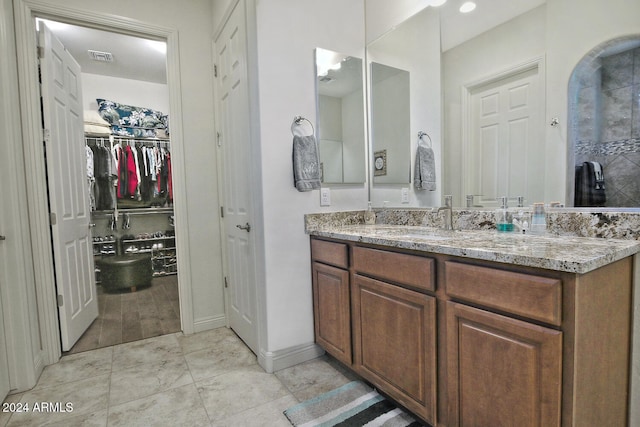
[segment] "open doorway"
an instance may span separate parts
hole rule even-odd
[[[91,269],[96,283],[87,294],[94,290],[98,305],[98,317],[82,329],[78,337],[65,337],[67,322],[73,322],[74,311],[64,319],[63,310],[73,304],[74,296],[65,294],[68,290],[58,262],[69,255],[54,245],[62,350],[73,353],[174,332],[181,330],[177,264],[176,237],[174,232],[173,189],[171,171],[171,141],[168,123],[169,109],[169,93],[166,70],[166,43],[158,41],[49,20],[46,25],[80,67],[80,77],[82,82],[83,146],[72,148],[82,150],[82,162],[87,173],[82,183],[77,183],[77,191],[88,191],[90,203],[90,242],[92,257],[83,267]],[[47,146],[47,164],[50,189],[55,165],[49,162],[54,150],[60,150],[60,145]],[[54,197],[59,197],[55,191],[49,191],[51,208],[56,205]],[[43,112],[50,100],[43,89]],[[57,221],[51,221],[53,230]]]

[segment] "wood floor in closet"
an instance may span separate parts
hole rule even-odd
[[[177,275],[152,278],[152,286],[135,292],[115,293],[106,293],[98,286],[99,315],[70,351],[64,354],[70,354],[176,332],[181,331]]]

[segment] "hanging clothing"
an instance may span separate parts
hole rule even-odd
[[[131,147],[127,146],[125,149],[126,164],[127,186],[127,197],[134,198],[135,196],[138,183],[138,176],[136,164],[133,152]]]
[[[95,188],[94,161],[94,157],[93,150],[87,145],[85,146],[86,156],[86,166],[88,187],[88,191],[90,207],[90,211],[96,210]]]

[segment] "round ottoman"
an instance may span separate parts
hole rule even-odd
[[[136,291],[137,288],[150,286],[153,275],[152,269],[151,258],[150,254],[134,254],[136,255],[112,256],[105,257],[95,261],[100,270],[101,280],[101,285],[105,291],[120,291],[125,290]]]

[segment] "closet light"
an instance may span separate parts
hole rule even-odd
[[[149,40],[147,41],[151,48],[161,53],[166,54],[167,49],[167,45],[166,42],[161,41]]]
[[[462,13],[468,13],[472,11],[476,8],[476,3],[475,3],[472,1],[467,1],[461,5],[459,11]]]

